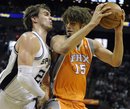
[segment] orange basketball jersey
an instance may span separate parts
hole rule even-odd
[[[55,78],[54,87],[53,91],[55,96],[61,98],[61,99],[74,100],[83,101],[84,97],[86,93],[86,77],[88,74],[88,73],[90,66],[92,58],[92,53],[90,45],[88,39],[84,38],[81,43],[79,47],[77,47],[70,52],[66,55],[60,68]]]

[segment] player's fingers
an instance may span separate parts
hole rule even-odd
[[[123,17],[123,21],[125,21],[125,12],[122,8]]]
[[[106,7],[102,9],[101,12],[101,13],[105,13],[107,11],[111,9],[111,7]]]
[[[112,14],[112,12],[109,12],[102,14],[102,17],[104,17]]]
[[[96,8],[97,11],[99,11],[107,4],[105,3],[101,3],[103,4],[99,4]]]

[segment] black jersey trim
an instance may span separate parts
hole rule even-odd
[[[11,83],[12,83],[13,80],[16,76],[18,72],[18,69],[17,58],[16,59],[14,66],[12,70],[4,79],[1,83],[0,85],[0,89],[5,90],[7,86]]]

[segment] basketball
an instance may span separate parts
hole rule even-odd
[[[112,8],[104,12],[111,12],[113,13],[109,15],[102,18],[100,22],[100,26],[102,26],[104,28],[108,29],[112,29],[120,25],[120,22],[122,18],[123,14],[121,7],[115,3],[110,2],[106,2],[108,3],[102,8],[108,7],[108,6]]]

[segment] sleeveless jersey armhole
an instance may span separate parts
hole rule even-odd
[[[90,47],[92,53],[94,56],[94,46],[92,41],[88,38],[88,40]]]
[[[14,47],[14,51],[17,55],[18,53],[18,51],[16,49],[16,44],[18,43],[15,43]]]

